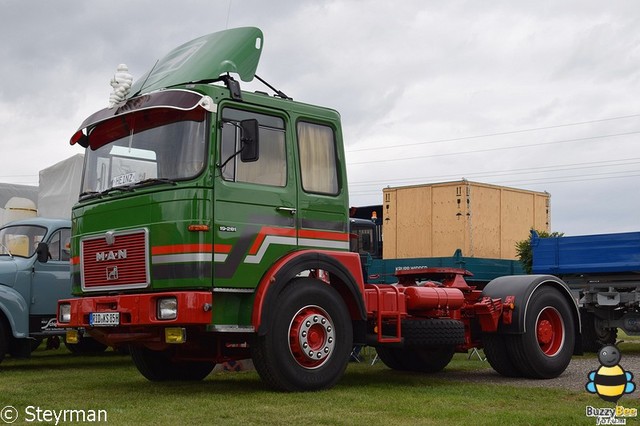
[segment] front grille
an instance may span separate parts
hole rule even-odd
[[[143,288],[149,286],[148,235],[147,230],[134,230],[136,231],[108,232],[102,235],[82,239],[80,245],[82,272],[82,288],[86,291],[102,291],[126,288]]]

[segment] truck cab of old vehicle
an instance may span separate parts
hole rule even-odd
[[[71,293],[69,265],[69,241],[71,233],[70,220],[37,218],[14,221],[0,228],[0,361],[7,352],[16,357],[28,357],[31,349],[46,337],[64,335],[64,330],[56,326],[55,321],[58,299],[69,297]]]

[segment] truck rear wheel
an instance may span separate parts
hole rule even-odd
[[[455,346],[439,346],[435,347],[415,348],[396,348],[380,347],[376,348],[377,353],[384,364],[388,367],[396,370],[405,371],[411,371],[427,373],[435,373],[443,370],[449,363],[453,357],[455,350]]]
[[[395,370],[407,371],[406,362],[403,362],[402,355],[401,353],[402,349],[396,348],[381,347],[377,347],[376,351],[381,361],[388,367]]]
[[[347,307],[338,292],[324,282],[311,278],[296,278],[290,282],[278,297],[276,302],[277,310],[270,323],[266,324],[266,333],[262,336],[257,336],[251,346],[252,356],[255,367],[262,379],[274,388],[287,391],[305,391],[331,388],[342,377],[348,363],[353,342],[351,322]]]
[[[176,361],[172,360],[170,351],[154,351],[144,347],[131,346],[130,350],[133,361],[140,373],[146,378],[151,381],[198,381],[202,380],[209,375],[215,366],[215,362],[201,361]]]
[[[600,326],[600,320],[592,313],[581,308],[580,313],[582,325],[582,348],[584,352],[589,352],[598,353],[603,346],[615,344],[617,337],[617,328],[610,329],[606,329]]]
[[[557,377],[565,370],[571,360],[575,341],[572,311],[568,302],[559,291],[551,287],[546,286],[540,288],[533,293],[526,310],[525,325],[525,333],[516,335],[505,335],[505,342],[513,364],[518,366],[524,377],[545,379]]]
[[[507,377],[521,377],[522,373],[518,367],[512,361],[509,355],[505,341],[505,336],[494,333],[488,333],[483,335],[482,340],[484,347],[484,353],[489,363],[494,370],[500,374]]]
[[[419,371],[427,373],[433,373],[441,371],[447,366],[453,357],[455,350],[455,346],[440,346],[438,347],[422,348],[415,350],[422,361],[422,366]]]
[[[465,337],[464,322],[450,319],[436,318],[429,318],[431,319],[402,320],[402,334],[405,340],[405,345],[409,347],[438,347],[462,344],[465,342]]]
[[[456,345],[463,344],[465,340],[464,324],[457,320],[438,318],[430,318],[428,319],[407,319],[402,321],[402,334],[405,344],[405,348],[397,348],[381,347],[377,348],[377,352],[384,364],[393,369],[399,370],[432,373],[440,371],[446,367],[453,357]],[[385,335],[395,335],[395,325],[387,324],[383,328]]]

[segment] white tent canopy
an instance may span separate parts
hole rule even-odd
[[[80,190],[81,178],[83,166],[83,154],[78,154],[40,171],[39,176],[39,186],[20,185],[16,184],[0,183],[0,225],[20,218],[34,216],[37,208],[37,215],[42,217],[71,219],[71,207],[77,202]]]
[[[56,218],[71,219],[71,207],[78,201],[83,167],[83,154],[77,154],[69,158],[40,171],[39,174],[39,188],[37,200],[38,216],[52,218]]]

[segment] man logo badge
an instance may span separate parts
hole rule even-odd
[[[105,241],[108,246],[112,246],[115,242],[115,238],[114,231],[107,231],[105,234]]]
[[[107,280],[109,281],[118,280],[118,267],[116,266],[109,266],[107,267],[106,268]]]

